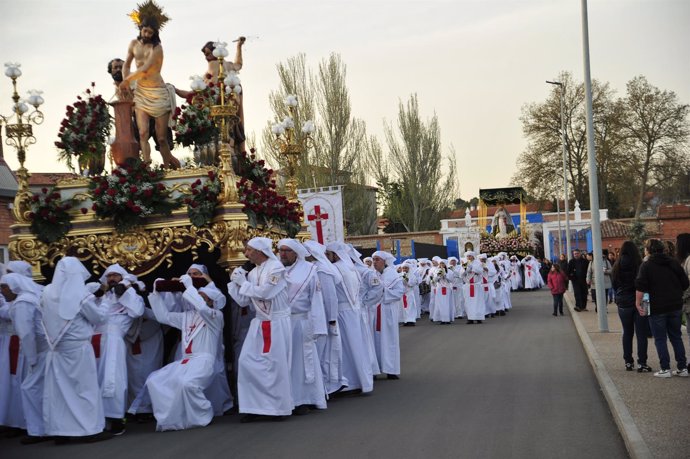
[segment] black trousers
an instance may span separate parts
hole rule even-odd
[[[585,309],[587,304],[588,287],[586,283],[580,283],[575,280],[572,284],[575,300],[576,306],[574,307],[581,309]]]

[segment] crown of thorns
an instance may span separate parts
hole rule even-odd
[[[159,26],[159,31],[171,19],[166,15],[164,14],[162,8],[152,0],[149,0],[142,4],[137,4],[137,9],[133,10],[128,16],[132,19],[138,29],[144,19],[151,18],[155,20]]]

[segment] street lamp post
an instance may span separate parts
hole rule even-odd
[[[546,83],[559,86],[560,111],[561,131],[562,154],[563,168],[564,194],[564,205],[566,234],[566,249],[567,259],[571,260],[570,228],[569,217],[569,199],[567,173],[567,166],[568,162],[567,157],[565,125],[564,104],[565,88],[564,83],[546,80]],[[560,226],[560,216],[559,218],[559,228]]]
[[[14,204],[13,211],[16,220],[21,223],[29,223],[27,215],[29,210],[28,203],[31,196],[28,185],[29,173],[24,164],[28,147],[36,142],[32,128],[32,124],[40,125],[45,117],[38,107],[44,102],[41,91],[34,90],[28,91],[29,97],[25,99],[20,98],[17,88],[17,80],[22,74],[19,63],[5,63],[5,75],[12,80],[13,90],[12,101],[13,99],[12,114],[8,116],[0,115],[0,125],[5,123],[5,130],[7,138],[7,144],[16,147],[17,155],[20,166],[17,172],[18,189]],[[29,105],[34,107],[33,111],[29,113]]]

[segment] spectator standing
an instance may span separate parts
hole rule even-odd
[[[632,241],[625,241],[621,248],[620,254],[612,269],[612,289],[616,291],[615,298],[623,330],[622,338],[623,354],[626,371],[632,371],[634,367],[634,361],[632,351],[633,336],[637,337],[637,372],[651,372],[652,370],[647,364],[647,357],[649,326],[648,319],[641,316],[635,307],[635,279],[642,261],[639,251]]]
[[[573,258],[568,263],[568,269],[567,273],[568,277],[572,283],[575,300],[576,304],[574,309],[578,312],[586,310],[587,300],[587,277],[588,261],[584,258],[579,250],[575,249],[573,252]]]
[[[547,284],[553,297],[553,316],[557,316],[558,312],[562,316],[564,315],[563,310],[563,296],[567,288],[568,279],[564,272],[561,271],[559,264],[553,264],[547,278]]]
[[[591,290],[592,299],[595,305],[595,312],[597,311],[596,294],[596,289],[594,267],[594,261],[591,252],[588,256],[590,259],[587,271],[586,281]],[[604,298],[606,298],[609,290],[611,289],[611,274],[612,266],[608,260],[607,251],[604,250],[602,263],[604,275],[603,277],[605,293]]]
[[[649,315],[649,321],[660,362],[661,369],[653,376],[667,378],[673,375],[687,377],[688,373],[686,356],[681,334],[681,313],[683,301],[683,293],[690,285],[690,281],[680,265],[675,259],[664,253],[664,245],[659,239],[651,239],[644,245],[648,258],[640,267],[635,283],[636,289],[636,306],[641,316]],[[671,341],[678,370],[671,372],[670,367],[670,358],[666,341]],[[649,313],[642,306],[643,292],[649,293]]]
[[[609,305],[615,301],[615,289],[612,284],[612,288],[607,289],[607,295]],[[617,257],[615,253],[611,251],[609,251],[607,257],[610,264],[613,267],[617,259]]]
[[[676,254],[677,260],[681,263],[686,275],[690,280],[690,233],[682,233],[677,236],[676,243]],[[685,315],[686,331],[690,329],[690,288],[685,290],[683,297],[683,307],[682,311]],[[688,332],[689,340],[689,347],[690,345],[690,332]],[[687,369],[690,371],[690,364]]]

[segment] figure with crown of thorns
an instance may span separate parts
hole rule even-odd
[[[140,146],[144,162],[151,162],[151,151],[149,143],[149,118],[155,119],[155,129],[159,144],[164,167],[174,169],[180,168],[180,162],[171,154],[171,147],[168,143],[166,133],[176,106],[175,89],[172,85],[165,83],[161,75],[164,55],[159,32],[169,19],[154,1],[150,0],[145,3],[137,6],[137,10],[133,11],[130,16],[139,30],[139,36],[130,42],[125,62],[123,66],[123,80],[119,88],[125,93],[133,91],[134,108],[140,137]],[[136,62],[136,71],[130,72],[132,60]]]

